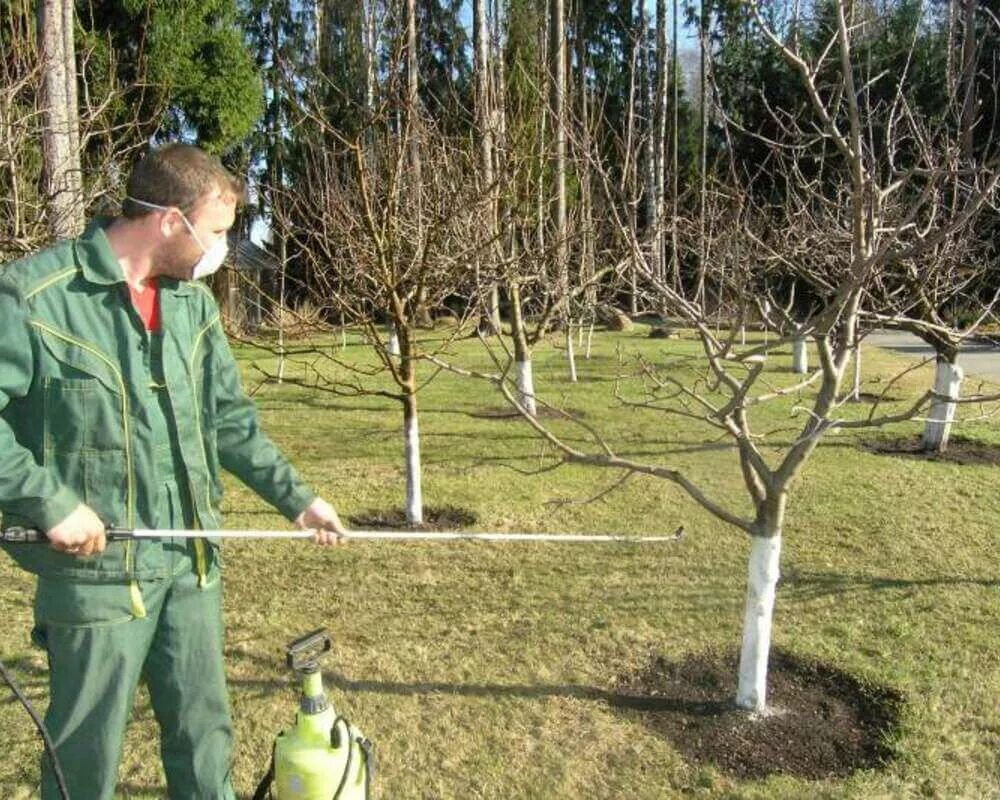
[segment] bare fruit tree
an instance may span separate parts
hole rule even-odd
[[[417,374],[422,357],[442,351],[458,336],[466,334],[478,284],[471,265],[494,247],[495,239],[481,222],[491,207],[490,193],[476,189],[476,152],[460,137],[449,138],[426,119],[421,123],[419,137],[393,127],[388,116],[377,116],[355,141],[346,140],[319,115],[311,113],[301,123],[315,126],[314,143],[302,150],[295,191],[284,194],[275,223],[300,269],[310,276],[303,288],[314,305],[361,335],[375,352],[375,364],[367,357],[351,358],[344,348],[297,348],[292,359],[306,365],[305,377],[284,380],[343,396],[376,395],[401,403],[406,470],[406,522],[415,525],[424,522],[418,406],[418,391],[435,376]],[[419,317],[424,313],[450,316],[452,324],[427,333]],[[420,164],[420,181],[415,180],[413,164]],[[387,326],[394,338],[382,335]]]
[[[970,172],[957,164],[953,129],[943,126],[931,132],[902,102],[879,105],[869,104],[857,79],[859,58],[854,44],[864,30],[852,16],[858,4],[840,0],[832,4],[835,21],[826,47],[813,57],[799,50],[798,37],[770,27],[751,2],[758,33],[798,72],[803,102],[798,116],[782,111],[776,121],[784,139],[771,141],[785,191],[779,199],[755,196],[752,185],[717,186],[705,202],[715,231],[709,260],[693,274],[669,275],[643,247],[630,221],[621,214],[620,190],[597,154],[592,169],[601,179],[621,237],[657,303],[692,331],[701,350],[698,360],[665,366],[638,360],[635,383],[619,392],[620,399],[644,413],[669,414],[733,444],[745,497],[717,496],[680,467],[620,455],[595,422],[580,423],[594,446],[582,445],[527,412],[508,378],[512,361],[495,354],[496,372],[486,373],[436,361],[457,372],[490,380],[565,461],[660,478],[674,484],[715,517],[745,532],[751,540],[736,702],[741,708],[762,713],[766,708],[766,683],[773,614],[787,508],[806,464],[827,432],[873,428],[918,417],[944,397],[930,390],[904,404],[860,409],[842,389],[864,325],[896,311],[890,300],[907,291],[899,270],[930,251],[964,239],[996,194],[1000,173],[992,162]],[[807,340],[818,359],[814,370],[790,377],[773,353],[797,340]],[[768,429],[767,406],[789,404],[791,417],[780,438]],[[940,257],[925,262],[923,280],[949,281],[952,260]],[[711,295],[739,298],[726,326],[705,303]],[[742,344],[741,330],[750,314],[762,319],[768,332],[764,340]],[[680,239],[681,263],[699,263],[698,236],[692,244]],[[884,151],[917,140],[905,162],[886,161]],[[907,75],[882,75],[878,79],[897,82],[896,95],[903,96]],[[958,179],[964,184],[957,202],[946,190]],[[698,230],[698,219],[678,224],[679,229]],[[876,129],[892,139],[873,144]]]

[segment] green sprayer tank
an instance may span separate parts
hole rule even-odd
[[[369,800],[373,766],[370,742],[332,707],[325,693],[317,661],[318,657],[330,649],[331,641],[324,630],[318,630],[290,644],[287,651],[288,664],[302,680],[302,693],[294,727],[279,734],[274,744],[273,777],[273,797],[277,800]]]

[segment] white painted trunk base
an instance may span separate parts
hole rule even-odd
[[[533,417],[537,416],[537,407],[533,382],[533,365],[531,360],[516,362],[516,379],[519,401],[526,411]]]
[[[807,340],[803,338],[796,338],[793,342],[793,372],[797,374],[806,374],[808,371],[808,357]]]
[[[771,537],[753,536],[749,558],[747,594],[739,672],[739,681],[736,702],[739,707],[756,712],[763,712],[766,707],[766,683],[776,586],[779,575],[781,536],[777,534]]]
[[[394,330],[391,334],[388,345],[388,351],[391,357],[399,357],[401,353],[398,335]]]
[[[419,524],[423,522],[423,511],[421,475],[420,441],[418,420],[415,416],[404,421],[406,476],[407,487],[406,494],[406,513],[408,524]]]
[[[570,323],[567,329],[567,355],[570,372],[570,382],[577,383],[577,372],[573,337],[572,324]]]
[[[856,402],[860,401],[862,372],[862,346],[860,340],[856,342],[854,357],[854,375],[852,392],[851,397]]]
[[[591,319],[588,329],[585,354],[585,360],[589,360],[591,356],[593,339],[595,324],[593,319]]]
[[[936,399],[932,404],[925,426],[923,437],[923,445],[925,449],[940,452],[946,449],[956,410],[956,403]],[[964,374],[962,367],[939,358],[936,367],[934,393],[957,401],[960,396],[960,389]]]

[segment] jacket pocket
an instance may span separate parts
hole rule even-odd
[[[44,443],[47,459],[51,453],[71,453],[93,451],[124,450],[124,428],[120,397],[95,378],[45,377],[44,382],[44,418],[45,434]]]

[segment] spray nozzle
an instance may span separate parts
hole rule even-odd
[[[319,658],[332,649],[332,642],[326,630],[321,628],[293,641],[286,647],[286,662],[289,668],[300,673],[309,674],[317,671]]]

